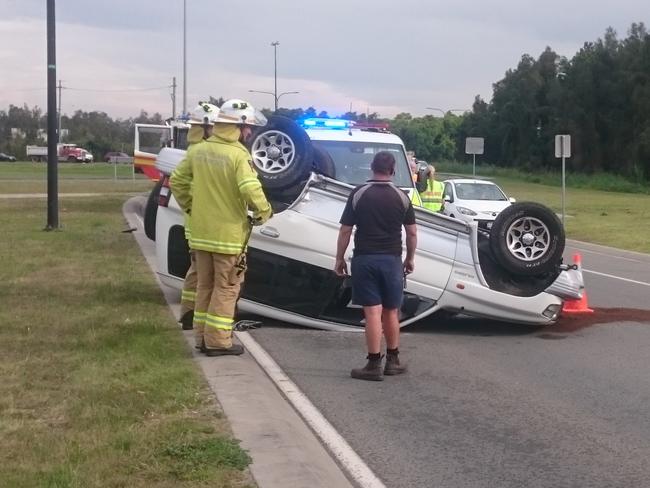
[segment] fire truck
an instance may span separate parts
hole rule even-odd
[[[156,157],[162,148],[167,147],[171,147],[181,149],[187,149],[187,136],[190,126],[183,120],[169,120],[165,125],[145,124],[135,124],[134,157],[133,162],[135,171],[144,174],[151,179],[155,181],[159,180],[161,174],[159,170],[155,168]]]

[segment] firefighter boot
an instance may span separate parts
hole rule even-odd
[[[205,352],[206,356],[210,357],[230,355],[239,355],[243,354],[244,350],[243,346],[234,343],[228,348],[206,348],[204,352]]]
[[[181,317],[179,321],[181,323],[182,329],[183,330],[191,330],[193,329],[193,325],[194,311],[192,310],[187,310]]]
[[[390,376],[395,375],[403,374],[407,372],[407,366],[400,363],[399,356],[399,351],[387,351],[386,360],[384,371],[384,375]]]
[[[382,364],[382,358],[379,354],[367,355],[368,363],[362,368],[356,368],[351,370],[351,377],[357,379],[372,381],[383,381]]]

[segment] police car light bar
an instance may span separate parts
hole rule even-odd
[[[307,128],[313,128],[336,129],[346,129],[353,126],[355,122],[343,119],[319,118],[309,118],[302,121],[302,125]]]

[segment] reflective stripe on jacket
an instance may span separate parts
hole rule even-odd
[[[264,223],[272,214],[271,207],[264,194],[256,173],[250,165],[251,156],[249,152],[238,140],[240,132],[235,124],[215,124],[213,135],[205,141],[191,145],[184,159],[173,172],[170,179],[171,189],[182,210],[190,215],[191,234],[189,240],[189,248],[224,254],[240,254],[249,231],[247,216],[248,207],[252,210],[254,217]]]
[[[437,212],[442,208],[443,200],[444,185],[441,182],[428,179],[426,190],[420,193],[422,201],[422,206],[432,211]]]

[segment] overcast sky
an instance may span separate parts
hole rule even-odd
[[[494,84],[527,53],[536,58],[548,46],[570,59],[586,41],[596,41],[611,25],[623,39],[633,21],[650,25],[648,0],[620,0],[611,3],[588,0],[329,0],[247,0],[243,1],[187,0],[187,109],[209,96],[245,98],[258,107],[273,107],[273,96],[247,92],[252,89],[273,92],[273,41],[278,41],[278,92],[300,91],[280,98],[281,107],[313,107],[336,115],[350,110],[392,116],[402,111],[424,116],[429,106],[444,110],[470,108],[477,94],[489,102]],[[57,79],[63,80],[62,112],[101,110],[114,117],[135,116],[142,109],[170,117],[172,108],[169,84],[177,77],[177,111],[183,107],[183,0],[57,0]],[[7,109],[10,104],[46,107],[46,0],[0,0],[0,109]]]

